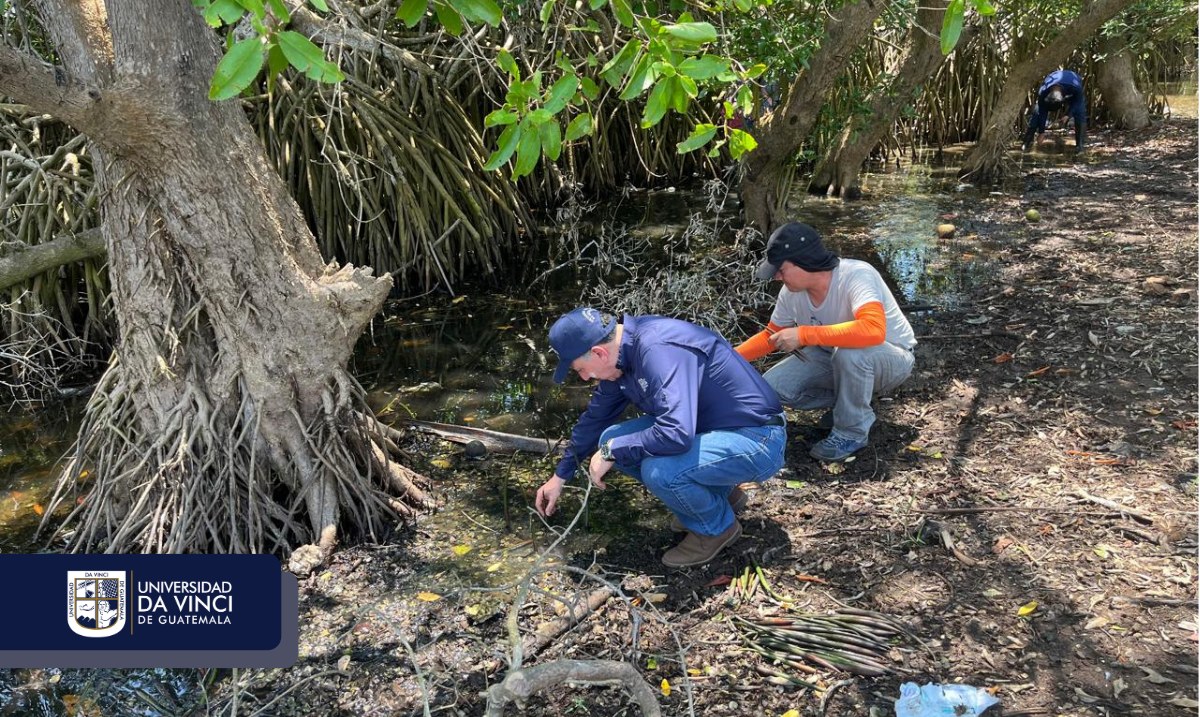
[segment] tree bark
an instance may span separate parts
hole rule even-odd
[[[861,197],[859,181],[864,163],[871,151],[894,123],[899,112],[914,100],[914,92],[945,60],[940,48],[940,31],[948,0],[933,0],[919,8],[904,58],[891,82],[873,92],[866,113],[851,116],[836,143],[817,165],[809,187],[810,192],[849,199]],[[966,28],[959,41],[960,46],[969,41],[972,28]]]
[[[1132,4],[1135,0],[1097,0],[1088,6],[1055,37],[1040,49],[1035,56],[1015,66],[1009,73],[999,97],[982,123],[983,131],[979,141],[966,158],[960,176],[981,182],[995,181],[1003,177],[1007,170],[1005,163],[1005,149],[1013,140],[1017,125],[1017,118],[1028,97],[1030,88],[1037,89],[1045,75],[1063,63],[1074,49],[1080,45],[1106,22]]]
[[[1134,130],[1146,127],[1150,122],[1149,112],[1145,97],[1138,89],[1134,79],[1132,54],[1127,50],[1125,38],[1121,36],[1108,36],[1101,41],[1100,48],[1103,58],[1097,65],[1097,87],[1103,99],[1108,116],[1117,128]]]
[[[0,91],[69,123],[93,139],[102,218],[120,337],[117,350],[90,403],[73,455],[57,486],[54,503],[66,503],[80,488],[89,492],[66,521],[76,527],[73,550],[270,551],[323,538],[320,557],[332,549],[332,531],[344,523],[371,533],[402,509],[381,488],[399,488],[418,504],[424,499],[406,471],[388,459],[388,443],[346,368],[354,343],[388,295],[390,276],[374,277],[370,268],[325,265],[295,203],[267,160],[237,102],[211,103],[206,92],[219,55],[216,38],[187,0],[110,0],[106,3],[42,0],[40,11],[63,65],[57,68],[8,48],[0,50]],[[306,507],[307,520],[296,520],[297,506]]]
[[[849,57],[868,35],[875,20],[888,5],[888,0],[857,0],[842,7],[831,14],[825,28],[825,39],[810,61],[808,70],[795,78],[780,109],[762,117],[755,132],[758,147],[746,157],[740,191],[747,222],[765,235],[784,220],[782,213],[790,183],[789,174],[792,159],[816,121],[824,94],[841,74]]]

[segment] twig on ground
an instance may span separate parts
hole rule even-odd
[[[1097,504],[1128,515],[1141,522],[1149,524],[1153,524],[1154,520],[1151,516],[1137,509],[1126,506],[1107,499],[1094,496],[1079,488],[1074,491],[1074,494],[1083,500]]]

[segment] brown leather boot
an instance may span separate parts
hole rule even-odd
[[[736,516],[740,515],[747,506],[749,498],[748,494],[736,485],[728,495],[728,501]],[[673,516],[670,526],[670,530],[674,532],[687,532],[686,528],[677,516]]]
[[[665,553],[661,559],[665,566],[676,568],[695,566],[704,564],[712,560],[724,548],[738,539],[742,533],[742,525],[735,519],[732,525],[721,534],[714,536],[705,536],[692,532],[688,532],[685,538],[676,546]]]

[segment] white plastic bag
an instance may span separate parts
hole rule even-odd
[[[998,699],[982,689],[960,684],[928,684],[918,687],[915,683],[910,682],[900,685],[900,698],[895,701],[896,717],[979,717],[985,710],[999,703]]]

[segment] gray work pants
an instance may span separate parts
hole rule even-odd
[[[910,376],[915,361],[911,351],[886,342],[875,346],[859,349],[808,346],[803,348],[803,358],[788,356],[765,373],[764,378],[776,391],[782,403],[793,408],[809,410],[833,408],[834,430],[842,436],[865,442],[876,417],[870,405],[873,396],[890,393]]]

